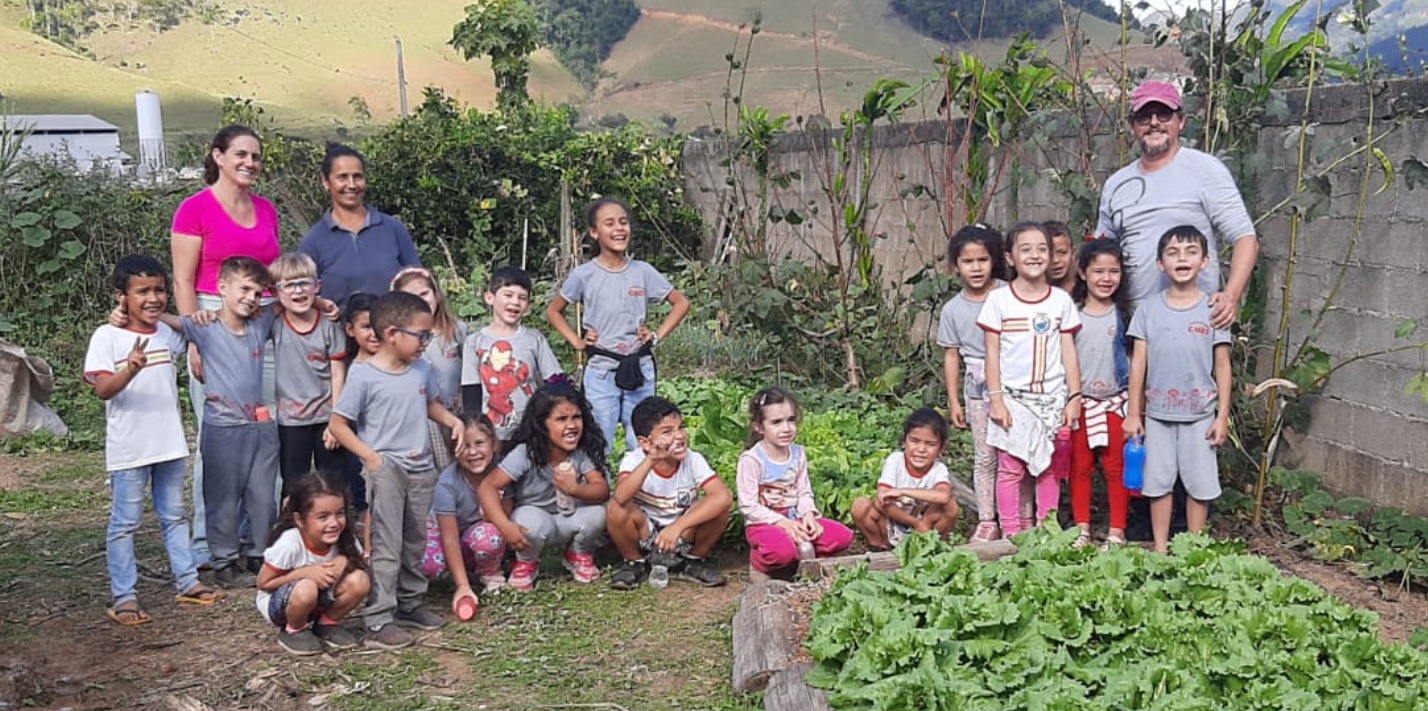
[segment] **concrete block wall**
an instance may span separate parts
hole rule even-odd
[[[1326,315],[1314,342],[1337,362],[1413,342],[1394,338],[1395,329],[1407,318],[1424,324],[1416,339],[1428,338],[1428,188],[1409,189],[1401,172],[1391,189],[1369,198],[1358,218],[1363,162],[1349,161],[1328,173],[1333,192],[1323,216],[1301,226],[1291,313],[1290,344],[1301,342],[1312,321],[1302,312],[1318,308],[1334,285],[1356,224],[1361,234],[1342,281],[1334,309]],[[1325,472],[1331,489],[1428,514],[1428,404],[1403,390],[1410,378],[1428,369],[1428,355],[1415,351],[1366,357],[1337,371],[1325,390],[1311,401],[1312,421],[1305,432],[1291,434],[1281,448],[1282,464]],[[875,231],[883,234],[874,251],[890,287],[929,264],[947,267],[941,260],[950,230],[944,195],[961,123],[930,122],[880,127],[858,140],[872,140],[876,165],[874,169]],[[798,228],[780,224],[770,230],[769,251],[806,260],[833,260],[830,220],[837,220],[821,189],[831,157],[829,138],[800,133],[781,137],[773,152],[774,172],[796,170],[803,176],[775,194],[775,204],[813,211],[812,219]],[[1049,176],[1051,170],[1075,170],[1082,138],[1052,125],[1047,136],[1020,152],[1016,190],[1005,184],[992,201],[987,222],[1004,226],[1021,219],[1067,219],[1071,206]],[[1428,156],[1428,80],[1403,80],[1379,85],[1373,107],[1381,148],[1399,169],[1407,157]],[[1309,153],[1311,170],[1318,170],[1364,141],[1370,113],[1366,90],[1363,86],[1319,87],[1308,110],[1313,131]],[[1256,215],[1278,203],[1294,187],[1299,122],[1303,112],[1303,92],[1288,93],[1289,117],[1261,121]],[[731,196],[721,143],[692,141],[684,153],[685,194],[713,227]],[[1259,224],[1263,255],[1259,268],[1270,280],[1265,323],[1278,324],[1280,290],[1288,264],[1289,220],[1278,215]],[[1125,135],[1098,136],[1092,169],[1098,184],[1135,154],[1125,150]],[[1383,182],[1380,175],[1370,174],[1371,193]],[[909,196],[912,187],[924,186],[931,194]],[[1099,124],[1119,128],[1120,121]]]
[[[1428,356],[1418,350],[1378,355],[1373,354],[1428,339],[1428,188],[1410,189],[1401,172],[1390,189],[1375,195],[1384,178],[1376,168],[1368,168],[1369,194],[1357,218],[1366,166],[1363,160],[1350,160],[1327,174],[1333,192],[1326,215],[1301,225],[1290,307],[1292,344],[1299,344],[1337,281],[1342,284],[1313,342],[1337,363],[1361,358],[1335,372],[1323,392],[1311,400],[1311,419],[1305,431],[1290,436],[1279,460],[1284,465],[1325,472],[1331,489],[1343,495],[1354,495],[1428,514],[1428,403],[1403,391],[1410,379],[1428,369]],[[1364,86],[1337,86],[1319,90],[1308,112],[1314,127],[1308,150],[1313,170],[1326,165],[1365,142],[1370,111]],[[1428,103],[1428,82],[1399,80],[1382,86],[1375,97],[1375,130],[1382,138],[1377,144],[1399,169],[1405,158],[1428,155],[1428,120],[1418,114]],[[1261,205],[1274,205],[1293,187],[1297,158],[1296,130],[1304,102],[1303,92],[1292,92],[1287,98],[1296,113],[1280,122],[1265,122],[1259,144],[1268,169],[1260,178]],[[1290,220],[1278,216],[1261,224],[1263,255],[1260,266],[1270,277],[1266,321],[1276,325],[1281,311],[1280,291],[1288,268]],[[1407,339],[1395,338],[1395,330],[1406,320],[1421,322],[1425,327]],[[1356,229],[1359,236],[1352,254],[1347,251]]]

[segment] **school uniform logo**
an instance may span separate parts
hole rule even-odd
[[[1204,322],[1195,321],[1190,323],[1188,326],[1188,332],[1196,335],[1203,336],[1210,335],[1212,331],[1211,326]]]
[[[630,287],[628,294],[630,297],[643,298],[648,294],[643,286],[636,285]]]
[[[1053,320],[1048,314],[1038,314],[1031,319],[1031,326],[1032,332],[1038,335],[1045,335],[1051,333],[1053,326]]]

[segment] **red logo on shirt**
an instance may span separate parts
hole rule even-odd
[[[1188,332],[1198,335],[1209,335],[1212,329],[1209,324],[1197,321],[1189,323]]]
[[[644,287],[636,285],[631,287],[628,292],[630,297],[644,298],[647,292]]]

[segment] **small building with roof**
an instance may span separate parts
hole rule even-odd
[[[0,133],[16,132],[24,134],[21,152],[37,157],[70,157],[79,171],[104,170],[117,174],[124,171],[132,161],[131,157],[121,149],[119,128],[92,115],[71,114],[0,115]]]

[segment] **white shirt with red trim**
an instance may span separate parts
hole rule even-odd
[[[306,546],[298,529],[290,528],[282,533],[277,540],[264,551],[264,567],[282,575],[301,568],[330,561],[339,555],[338,546],[332,545],[326,553],[314,551]],[[271,622],[268,616],[268,606],[272,592],[260,588],[257,593],[256,600],[257,607],[264,618]]]
[[[895,451],[886,457],[877,485],[877,489],[907,489],[930,490],[941,484],[950,484],[950,473],[943,462],[937,461],[925,472],[919,475],[907,466],[905,452]],[[926,502],[919,501],[904,497],[894,504],[911,515],[920,516],[926,508]]]
[[[1057,392],[1064,387],[1066,378],[1061,345],[1061,333],[1076,333],[1082,324],[1072,298],[1060,288],[1051,287],[1047,295],[1037,301],[1026,301],[1017,295],[1013,284],[991,291],[978,318],[978,324],[990,337],[999,336],[1001,386],[1005,389],[1044,393]]]
[[[697,501],[700,492],[707,483],[718,476],[704,457],[690,449],[678,468],[672,472],[660,472],[656,467],[647,475],[640,489],[634,496],[634,500],[654,526],[661,528],[671,525]],[[628,476],[645,458],[644,452],[637,450],[626,451],[620,463],[619,477]]]
[[[146,365],[125,388],[106,401],[106,434],[105,463],[107,472],[133,469],[188,456],[189,450],[183,426],[178,394],[176,360],[188,347],[183,336],[160,322],[153,332],[137,331],[105,324],[96,329],[90,341],[84,364],[84,380],[93,387],[101,376],[118,374],[127,368],[128,357],[137,339],[148,339],[145,349]]]

